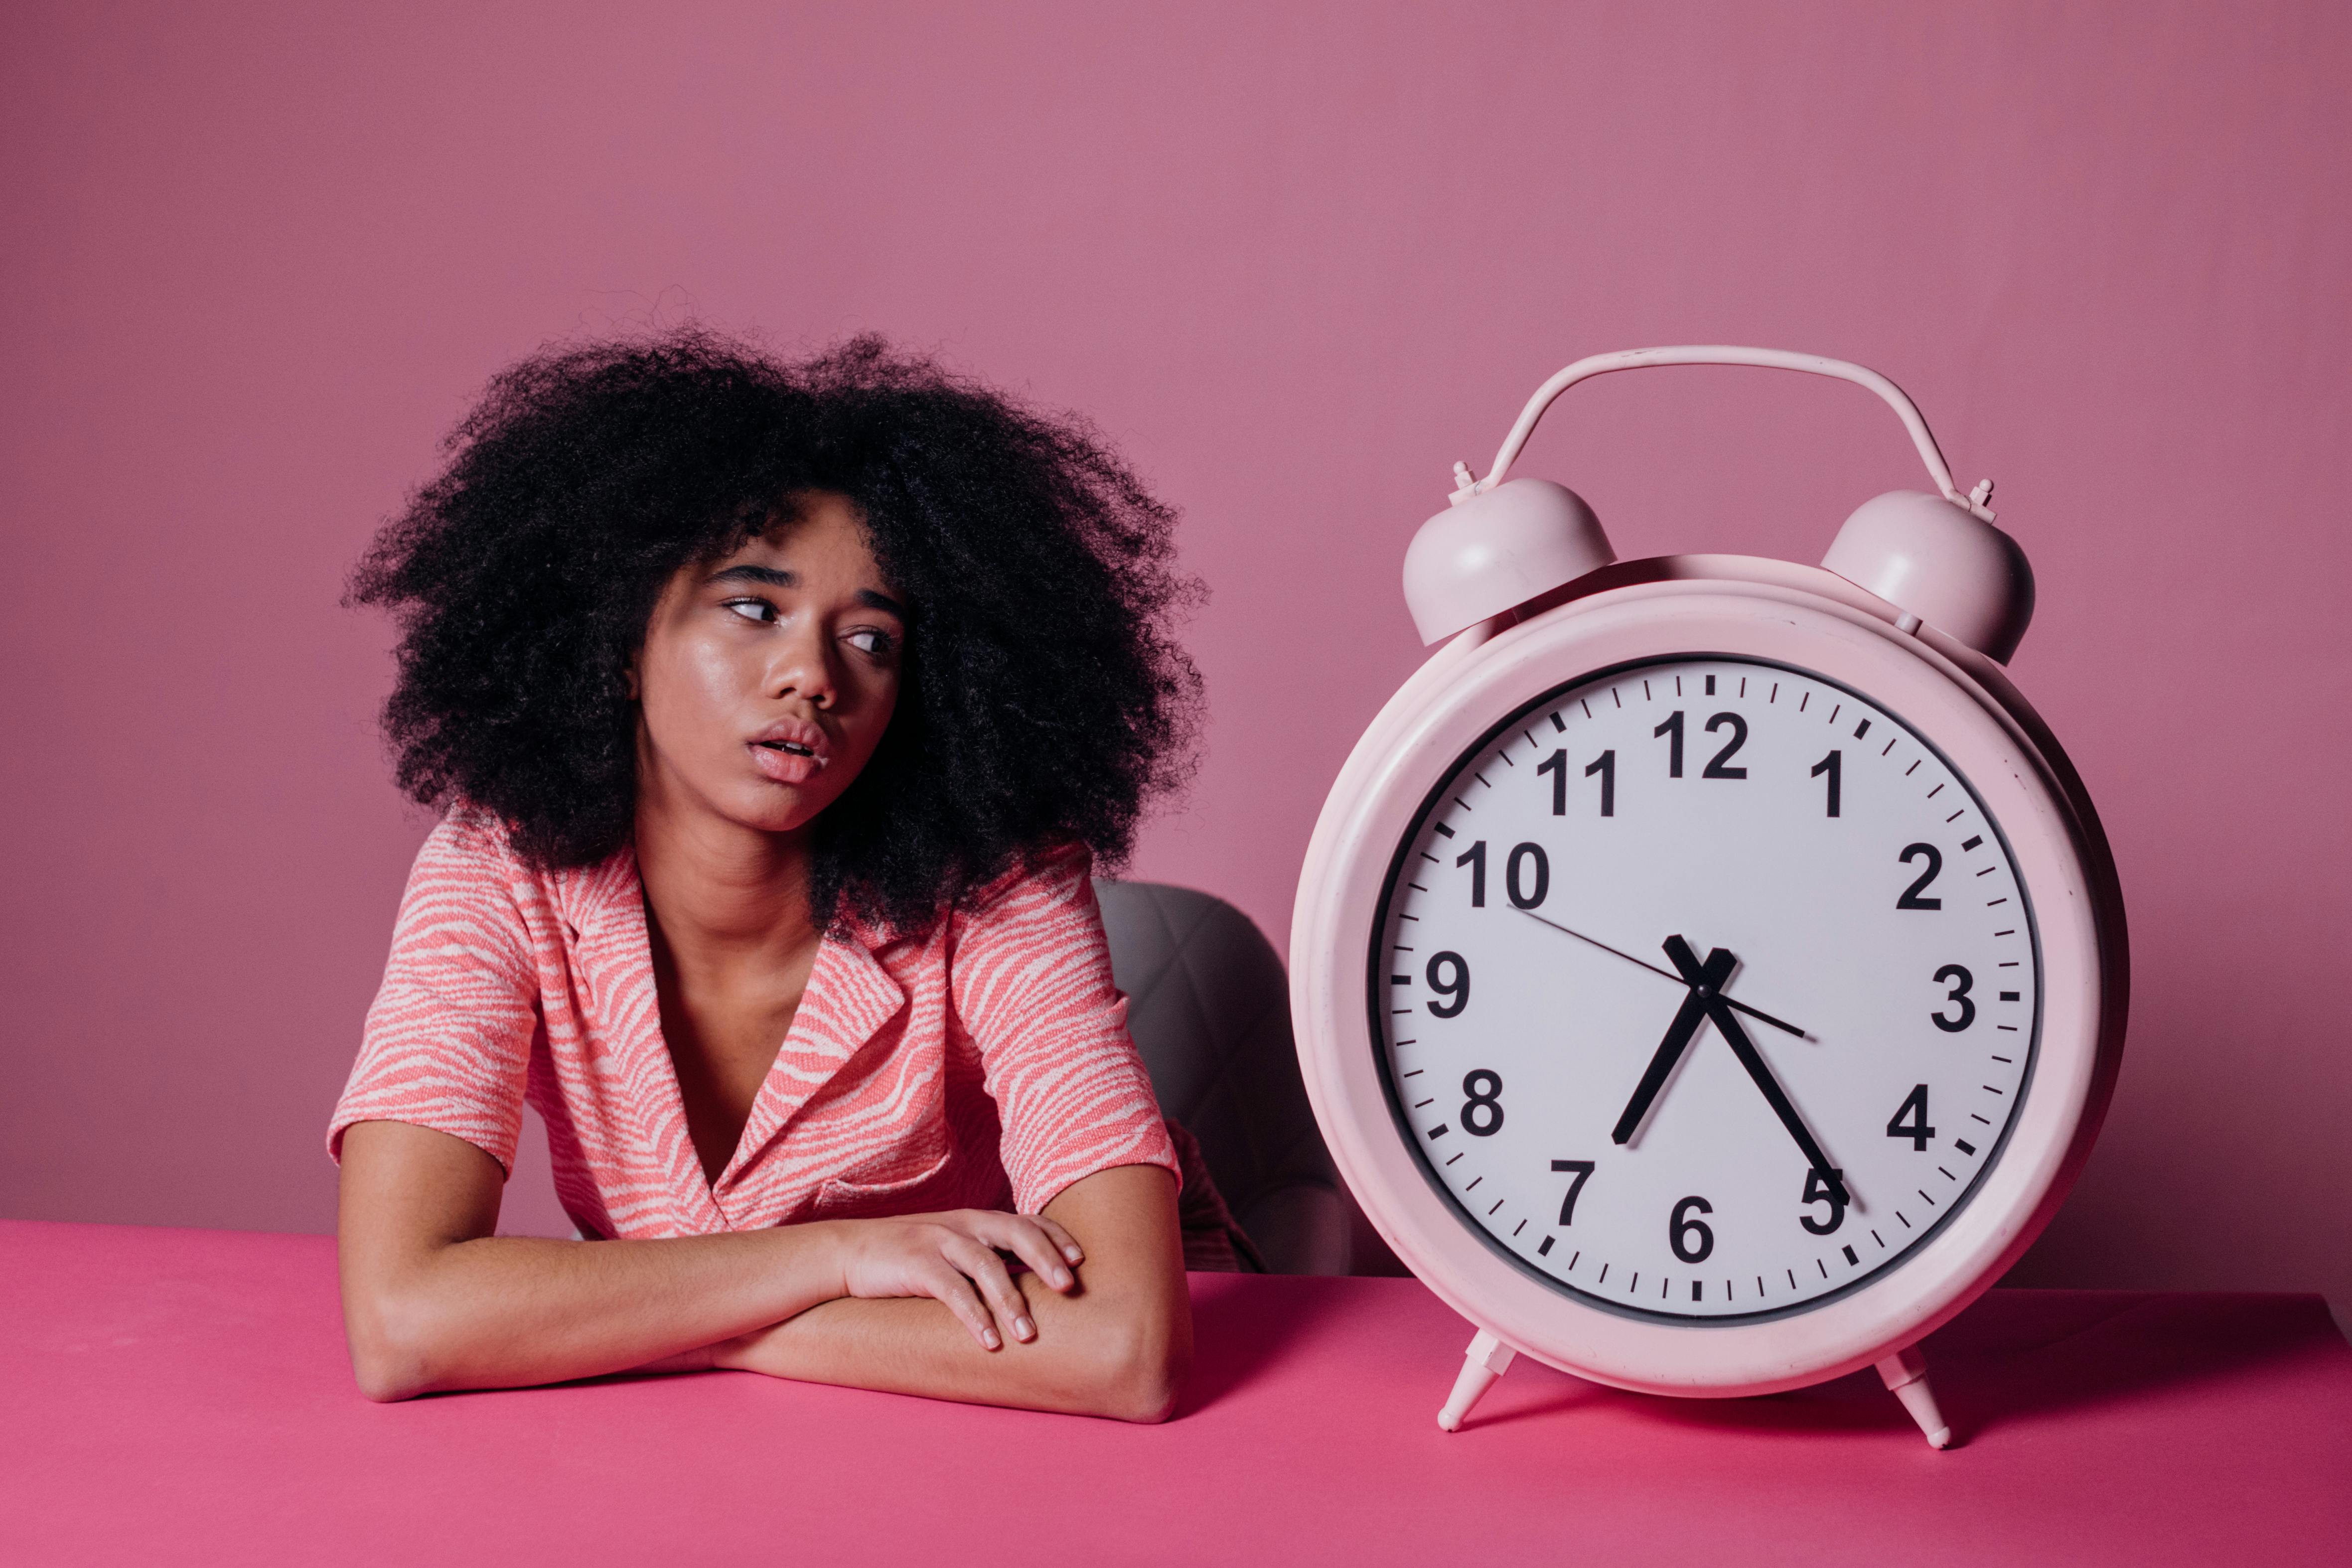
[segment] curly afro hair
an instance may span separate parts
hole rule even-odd
[[[347,601],[388,608],[401,625],[397,682],[383,716],[401,788],[422,804],[472,807],[499,818],[520,855],[548,870],[595,863],[628,842],[634,826],[636,717],[625,676],[661,591],[679,568],[726,555],[768,524],[787,495],[810,488],[844,494],[858,507],[877,559],[911,606],[899,704],[881,744],[859,779],[813,824],[811,903],[821,924],[851,917],[907,933],[923,928],[957,898],[1055,846],[1081,841],[1111,865],[1125,858],[1146,798],[1183,781],[1199,707],[1201,680],[1169,624],[1199,589],[1173,569],[1173,517],[1081,421],[1042,414],[866,336],[796,364],[698,328],[652,337],[549,350],[502,371],[446,443],[446,466],[385,525],[355,570]]]

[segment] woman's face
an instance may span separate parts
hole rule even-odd
[[[843,793],[869,760],[889,721],[898,695],[906,612],[875,559],[851,502],[836,494],[812,491],[790,498],[776,525],[723,559],[684,568],[670,580],[651,614],[644,644],[631,669],[632,694],[639,700],[638,768],[640,810],[704,811],[759,831],[785,832],[803,827]]]

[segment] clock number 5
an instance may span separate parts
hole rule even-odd
[[[1832,1170],[1830,1180],[1824,1181],[1821,1170],[1809,1168],[1801,1201],[1805,1206],[1825,1202],[1831,1207],[1826,1220],[1819,1220],[1810,1214],[1801,1215],[1801,1223],[1808,1232],[1823,1236],[1832,1234],[1841,1228],[1850,1201],[1843,1183],[1843,1171]]]
[[[1451,1019],[1462,1013],[1466,1007],[1470,992],[1470,971],[1465,960],[1459,954],[1442,950],[1431,958],[1425,971],[1429,985],[1443,999],[1433,999],[1427,1004],[1431,1014],[1442,1019]]]

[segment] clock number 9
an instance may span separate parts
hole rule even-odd
[[[1466,1007],[1470,992],[1470,971],[1465,960],[1459,954],[1443,950],[1433,956],[1425,970],[1428,985],[1444,999],[1429,1001],[1428,1009],[1434,1017],[1450,1019],[1462,1013]]]
[[[1467,1097],[1459,1116],[1465,1130],[1473,1136],[1488,1137],[1500,1130],[1506,1115],[1498,1102],[1503,1084],[1498,1074],[1490,1070],[1477,1069],[1469,1072],[1463,1081],[1463,1092]]]
[[[1701,1263],[1711,1255],[1714,1244],[1713,1231],[1704,1221],[1690,1217],[1692,1211],[1706,1215],[1713,1212],[1711,1204],[1702,1197],[1685,1197],[1675,1206],[1670,1218],[1669,1242],[1676,1258],[1686,1264]]]

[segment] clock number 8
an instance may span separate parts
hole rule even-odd
[[[1487,1069],[1476,1069],[1469,1072],[1463,1081],[1463,1092],[1467,1098],[1459,1116],[1465,1131],[1475,1137],[1492,1136],[1503,1124],[1506,1116],[1498,1100],[1504,1084],[1498,1074]],[[1482,1079],[1486,1081],[1486,1087],[1479,1086]]]

